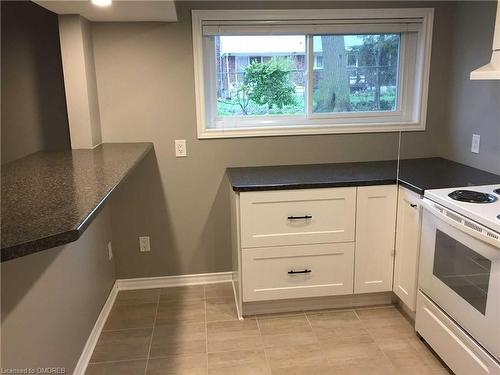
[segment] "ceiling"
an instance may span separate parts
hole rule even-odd
[[[145,21],[168,22],[173,22],[177,21],[177,17],[174,0],[113,0],[112,4],[108,7],[100,7],[93,5],[90,1],[72,0],[47,1],[43,0],[32,0],[37,4],[57,14],[79,14],[90,21],[113,22],[134,22]]]

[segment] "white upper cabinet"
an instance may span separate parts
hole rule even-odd
[[[356,191],[355,186],[345,188],[335,188],[246,192],[240,193],[241,223],[241,245],[242,249],[257,247],[309,244],[344,242],[354,242]]]
[[[396,245],[394,275],[394,286],[393,291],[411,311],[415,311],[416,307],[417,284],[418,258],[420,241],[421,223],[421,200],[419,195],[402,187],[399,187],[396,239]]]
[[[381,186],[374,186],[358,187],[357,196],[356,231],[355,266],[355,274],[354,293],[366,293],[392,291],[393,271],[393,263],[396,217],[397,195],[397,185],[383,185]]]

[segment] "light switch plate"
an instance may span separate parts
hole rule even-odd
[[[175,156],[179,158],[180,157],[185,157],[187,156],[186,141],[187,140],[175,140]]]
[[[140,238],[139,236],[140,252],[150,252],[150,237],[148,236],[141,236]]]
[[[480,142],[480,135],[474,134],[473,133],[472,139],[471,152],[474,153],[479,154]]]

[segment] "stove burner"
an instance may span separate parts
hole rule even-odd
[[[457,190],[447,195],[451,198],[458,201],[470,203],[491,203],[496,201],[497,199],[496,197],[490,194],[473,191],[467,190]]]

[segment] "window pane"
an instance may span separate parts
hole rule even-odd
[[[305,35],[281,36],[215,36],[217,117],[273,115],[288,115],[305,114],[306,53]]]
[[[400,48],[400,34],[371,34],[369,35],[317,35],[313,37],[313,49],[316,61],[321,55],[322,67],[313,71],[313,113],[394,111],[397,110],[399,52]]]

